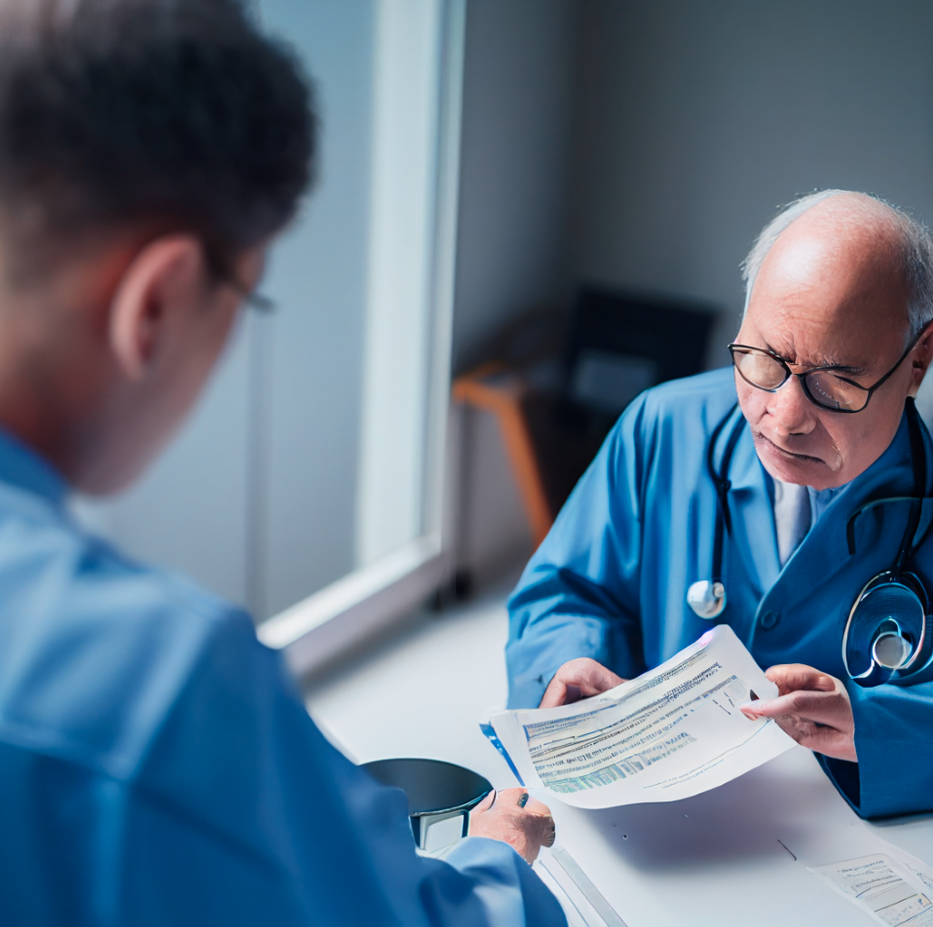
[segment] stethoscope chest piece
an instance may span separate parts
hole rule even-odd
[[[719,616],[724,610],[726,603],[726,595],[723,583],[715,580],[702,580],[693,583],[688,589],[687,596],[687,602],[693,611],[702,619],[710,620]]]
[[[843,637],[843,658],[848,674],[862,686],[874,686],[894,679],[908,676],[924,668],[930,662],[931,648],[928,613],[929,603],[922,584],[914,574],[905,571],[897,577],[892,570],[876,575],[863,589],[850,610]]]

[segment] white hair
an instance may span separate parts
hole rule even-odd
[[[933,319],[933,241],[926,226],[912,217],[905,211],[874,195],[855,193],[856,196],[867,197],[886,211],[898,234],[904,276],[908,286],[907,316],[909,324],[905,339],[905,346]],[[838,195],[853,195],[853,191],[828,189],[801,196],[790,203],[763,229],[741,266],[743,279],[746,285],[745,308],[746,312],[756,277],[764,260],[779,236],[789,225],[806,212],[823,201]]]

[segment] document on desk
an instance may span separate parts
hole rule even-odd
[[[913,927],[933,927],[933,904],[929,898],[930,890],[933,885],[933,868],[907,854],[900,854],[904,858],[896,859],[891,855],[880,853],[876,855],[819,867],[810,867],[809,871],[823,878],[838,892],[848,898],[881,923],[893,927],[909,924]]]
[[[730,628],[722,624],[654,670],[595,697],[557,708],[490,712],[481,726],[484,732],[505,757],[524,786],[544,788],[565,803],[585,808],[603,808],[635,803],[679,800],[715,788],[789,750],[796,743],[771,720],[750,721],[737,707],[754,699],[776,697],[777,691]]]

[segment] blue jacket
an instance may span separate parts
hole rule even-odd
[[[575,657],[592,657],[627,679],[659,664],[696,639],[710,626],[685,603],[690,584],[711,577],[717,498],[705,458],[711,433],[737,400],[732,372],[729,368],[666,384],[643,393],[623,414],[526,569],[510,603],[510,635],[507,650],[511,707],[536,706],[558,666]],[[890,446],[874,464],[838,493],[783,569],[779,567],[770,478],[760,463],[747,423],[737,418],[741,430],[729,470],[732,530],[726,537],[722,563],[728,605],[714,623],[729,623],[763,668],[786,662],[804,662],[845,681],[852,700],[858,764],[822,759],[825,769],[856,810],[867,817],[933,810],[933,673],[925,672],[912,684],[863,688],[847,680],[840,643],[851,606],[867,581],[894,563],[905,529],[909,505],[886,505],[866,512],[856,521],[856,555],[849,556],[845,524],[861,501],[914,493],[906,415]],[[933,589],[933,534],[925,536],[912,565],[928,591]],[[928,464],[933,458],[930,436],[923,428]]]
[[[506,843],[468,837],[443,861],[416,856],[403,793],[378,785],[333,748],[314,726],[275,653],[260,645],[247,615],[170,574],[134,563],[72,525],[64,506],[65,486],[47,466],[13,440],[0,438],[0,925],[130,927],[137,925],[367,925],[564,925],[558,904],[524,861]]]

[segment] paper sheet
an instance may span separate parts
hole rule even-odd
[[[565,803],[586,808],[602,808],[634,803],[679,800],[720,785],[791,749],[795,742],[771,720],[750,721],[737,708],[754,697],[775,698],[777,691],[729,627],[721,624],[658,668],[601,695],[559,708],[491,712],[481,726],[526,786],[543,788]]]
[[[928,896],[933,882],[933,869],[915,858],[905,854],[899,860],[888,854],[879,854],[819,867],[810,867],[809,871],[828,881],[835,890],[848,898],[872,916],[877,922],[893,927],[909,924],[913,927],[933,927],[933,904]]]

